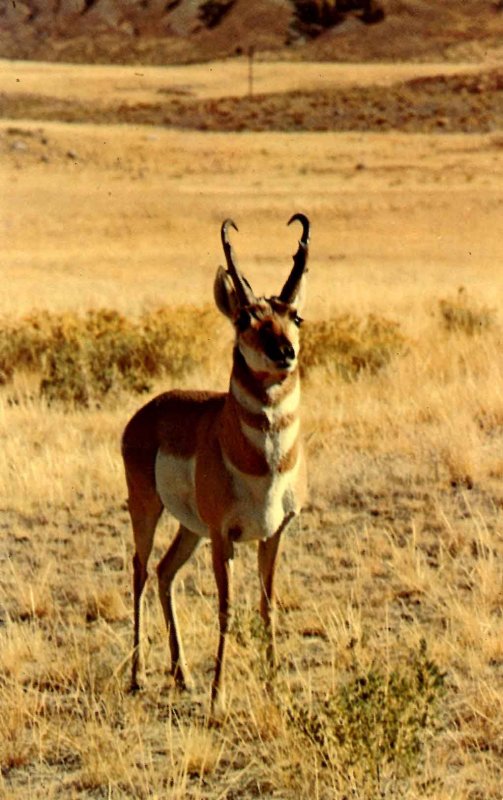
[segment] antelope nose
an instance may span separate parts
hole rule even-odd
[[[289,343],[284,343],[278,347],[278,351],[275,360],[277,365],[283,367],[288,367],[295,359],[295,351],[293,346]]]
[[[294,360],[295,356],[295,351],[292,345],[288,343],[282,348],[283,354],[283,358],[286,360]]]

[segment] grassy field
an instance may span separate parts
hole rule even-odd
[[[248,59],[242,57],[206,63],[181,66],[160,67],[144,66],[140,67],[92,64],[75,66],[71,64],[0,60],[0,91],[53,96],[65,99],[76,97],[95,103],[101,99],[107,101],[118,100],[130,103],[155,101],[160,93],[169,91],[199,98],[213,98],[246,95],[249,90]],[[253,68],[253,88],[258,93],[286,92],[296,90],[319,90],[330,86],[373,85],[386,86],[400,80],[443,74],[452,75],[460,71],[476,74],[482,68],[479,62],[366,64],[270,62],[257,60]],[[491,66],[498,65],[498,58],[488,61]]]
[[[5,366],[0,403],[0,798],[24,798],[307,798],[501,800],[503,779],[503,446],[502,274],[503,134],[200,132],[153,127],[4,119],[0,122],[2,269],[0,364]],[[208,727],[209,694],[217,637],[216,601],[209,550],[202,547],[179,581],[178,609],[196,690],[189,696],[177,694],[166,676],[167,642],[154,578],[147,589],[147,686],[135,697],[126,693],[132,641],[131,540],[119,447],[120,434],[131,413],[153,393],[174,386],[226,388],[232,334],[211,305],[214,272],[220,262],[219,223],[230,214],[241,229],[233,238],[241,267],[258,292],[277,292],[290,266],[297,232],[285,226],[294,211],[307,212],[313,224],[304,354],[303,421],[309,462],[310,500],[299,523],[286,537],[278,574],[278,642],[281,664],[277,676],[267,674],[256,610],[258,594],[254,548],[241,546],[235,565],[235,616],[229,649],[228,714],[219,726]],[[111,348],[148,339],[160,305],[170,347],[176,335],[184,360],[150,376],[144,396],[113,375],[106,390],[91,380],[106,351],[93,349],[102,340]],[[50,357],[61,350],[61,337],[75,349],[78,372],[89,390],[85,403],[58,401],[58,388],[73,380],[71,370],[49,395],[40,389],[52,377]],[[164,520],[154,554],[160,559],[176,526]],[[88,336],[89,318],[101,308],[117,312],[99,317],[103,338]],[[99,82],[89,102],[98,102],[104,90]]]

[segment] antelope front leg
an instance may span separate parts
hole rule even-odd
[[[231,589],[233,548],[232,543],[223,541],[219,532],[212,535],[212,552],[213,566],[217,585],[219,608],[219,641],[215,668],[215,672],[211,695],[211,708],[212,714],[217,705],[223,710],[225,704],[224,683],[224,664],[226,644],[226,637],[229,625],[230,617]]]
[[[275,671],[277,664],[274,618],[274,576],[282,533],[291,521],[293,514],[287,516],[278,530],[271,538],[259,542],[258,549],[258,561],[260,584],[260,612],[268,639],[266,655],[270,668]]]

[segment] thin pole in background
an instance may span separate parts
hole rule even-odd
[[[248,93],[249,97],[253,97],[253,66],[254,66],[253,62],[255,50],[253,45],[248,48]]]

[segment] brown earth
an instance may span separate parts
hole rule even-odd
[[[27,93],[0,94],[3,117],[14,119],[28,118],[69,122],[123,123],[218,131],[352,131],[373,131],[396,130],[411,132],[490,132],[503,128],[503,69],[492,69],[481,73],[445,75],[417,78],[390,86],[334,87],[312,91],[296,91],[265,94],[248,97],[195,98],[167,89],[158,91],[161,96],[157,103],[107,102],[92,105],[79,98],[50,97]]]
[[[232,3],[185,0],[174,2],[118,0],[8,0],[0,11],[0,55],[9,58],[78,62],[165,64],[194,62],[225,57],[246,52],[252,47],[263,57],[277,56],[290,59],[337,61],[419,60],[471,58],[477,60],[500,45],[503,28],[503,16],[499,0],[471,0],[470,4],[458,0],[378,0],[386,16],[377,24],[363,24],[362,4],[354,3],[358,10],[338,15],[338,24],[329,27],[300,21],[296,8],[307,3],[296,3],[292,0],[236,0]]]

